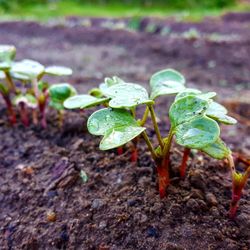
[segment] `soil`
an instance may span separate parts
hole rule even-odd
[[[236,218],[232,221],[228,217],[228,211],[231,195],[230,173],[225,162],[212,159],[203,154],[192,152],[185,180],[180,180],[178,172],[182,149],[176,146],[172,146],[171,170],[171,184],[168,190],[168,198],[159,199],[154,166],[146,147],[141,140],[138,145],[139,158],[137,163],[130,163],[130,148],[127,144],[123,154],[118,156],[116,151],[103,152],[98,150],[99,138],[88,134],[86,127],[87,117],[93,110],[82,112],[67,112],[63,130],[57,128],[56,114],[51,110],[48,115],[48,129],[44,130],[38,127],[25,128],[19,123],[14,128],[8,125],[4,105],[0,102],[0,113],[0,249],[122,249],[250,249],[250,199],[249,182],[245,189]],[[97,20],[92,19],[92,27],[83,26],[80,18],[68,19],[62,23],[42,24],[31,22],[10,22],[0,23],[0,43],[14,44],[17,48],[17,59],[29,58],[37,60],[47,65],[60,64],[73,67],[75,74],[68,80],[82,93],[101,82],[104,76],[118,75],[128,81],[146,84],[151,74],[161,69],[171,67],[181,71],[187,78],[188,86],[198,87],[202,90],[212,90],[218,92],[218,100],[224,103],[240,122],[234,126],[222,126],[222,137],[234,152],[250,155],[249,119],[250,67],[250,20],[247,14],[241,19],[238,15],[232,21],[229,17],[213,20],[209,19],[199,23],[184,23],[169,19],[165,20],[147,19],[147,22],[154,22],[161,27],[170,27],[175,36],[146,33],[143,29],[137,32],[104,28],[99,24],[105,19]],[[168,132],[167,110],[171,98],[161,98],[157,103],[156,108],[161,130]],[[188,39],[183,37],[182,33],[194,27],[206,36]],[[234,34],[233,39],[216,41],[206,38],[213,33],[227,36]],[[148,133],[156,144],[156,139],[149,122]],[[138,113],[143,114],[141,108]]]

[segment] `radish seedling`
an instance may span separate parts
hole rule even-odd
[[[16,53],[16,49],[14,46],[6,45],[0,45],[0,79],[6,80],[5,81],[5,83],[0,83],[0,92],[6,104],[7,109],[10,123],[13,125],[16,123],[16,115],[14,110],[13,107],[11,99],[11,93],[15,94],[16,93],[16,89],[9,72],[11,67],[12,61],[14,60]]]
[[[65,100],[72,96],[75,96],[77,93],[76,89],[69,84],[67,83],[63,83],[59,84],[56,84],[49,87],[48,92],[49,92],[50,100],[49,105],[55,109],[57,110],[59,119],[59,127],[62,128],[64,119],[64,108],[63,104]]]

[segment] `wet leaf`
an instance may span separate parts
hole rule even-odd
[[[231,152],[230,150],[223,141],[219,138],[216,141],[202,148],[201,147],[201,151],[205,152],[207,154],[212,157],[216,159],[223,159],[227,157]]]
[[[46,67],[45,72],[47,74],[57,76],[67,76],[72,75],[73,72],[71,68],[66,67],[62,66],[48,66],[50,67]]]
[[[125,144],[133,139],[142,133],[146,128],[141,127],[137,126],[122,126],[120,127],[116,127],[112,128],[106,132],[100,144],[100,149],[103,150],[107,150],[119,147]]]
[[[108,88],[114,85],[122,83],[126,83],[123,80],[116,76],[111,77],[113,78],[108,78],[108,77],[104,79],[104,83],[101,83],[99,87],[102,92],[106,90]]]
[[[227,109],[223,106],[216,102],[211,102],[206,112],[206,115],[212,118],[217,121],[228,125],[232,125],[237,123],[237,120],[227,115]]]
[[[150,80],[151,94],[150,98],[153,99],[157,98],[159,96],[173,94],[179,93],[179,92],[184,90],[185,88],[185,78],[178,72],[172,69],[167,69],[156,73],[152,76]]]
[[[96,135],[104,135],[104,136],[100,144],[100,150],[106,150],[118,147],[128,142],[143,132],[145,128],[138,125],[136,121],[133,117],[128,111],[121,109],[113,109],[108,108],[97,111],[90,116],[88,120],[87,126],[90,133]]]
[[[191,89],[186,88],[183,92],[178,93],[176,96],[175,101],[187,96],[196,96],[202,99],[203,99],[207,100],[212,98],[216,96],[216,93],[215,92],[211,92],[203,93],[200,91],[196,89],[193,89],[189,88]]]
[[[149,99],[149,97],[146,89],[141,86],[137,84],[129,83],[122,83],[111,86],[103,91],[104,95],[110,98],[109,106],[113,108],[131,108],[141,104],[146,104],[153,103],[153,101]]]
[[[186,96],[176,101],[172,104],[170,108],[169,115],[171,121],[171,125],[174,127],[190,120],[196,116],[200,116],[201,115],[205,112],[209,105],[209,101],[199,98],[195,96]]]
[[[118,109],[104,108],[106,109],[102,109],[95,112],[89,117],[87,125],[88,127],[89,132],[94,135],[103,135],[109,130],[113,128],[117,127],[126,126],[124,127],[134,126],[134,127],[138,126],[137,122],[136,121],[133,117],[128,111],[122,109]]]
[[[210,118],[203,116],[199,116],[189,121],[177,126],[175,130],[176,140],[177,143],[185,147],[196,149],[201,149],[214,142],[218,139],[220,132],[219,126],[218,125],[215,121]]]
[[[99,105],[100,104],[107,102],[110,99],[106,98],[97,98],[93,96],[89,95],[78,95],[71,97],[67,99],[64,103],[64,107],[68,109],[76,109],[81,108],[79,109],[87,108]]]
[[[15,62],[13,63],[10,71],[12,76],[17,79],[24,80],[30,80],[35,79],[42,74],[43,74],[45,69],[43,65],[35,61],[26,59],[18,62]]]

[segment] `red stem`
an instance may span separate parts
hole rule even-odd
[[[123,147],[122,146],[117,148],[117,153],[118,155],[122,155],[123,153]]]
[[[133,149],[133,150],[131,154],[131,162],[137,162],[138,158],[138,151],[136,146],[134,144]]]
[[[165,157],[160,165],[157,166],[157,169],[159,181],[159,190],[160,198],[164,198],[166,195],[166,190],[170,183],[169,174],[169,157]]]
[[[180,168],[180,176],[183,180],[185,178],[187,163],[189,157],[190,151],[190,149],[189,148],[185,148],[183,154],[182,162]]]
[[[29,120],[27,111],[25,103],[20,102],[22,103],[18,104],[20,105],[20,112],[21,120],[24,126],[27,127],[29,126]]]
[[[16,114],[13,108],[12,102],[11,101],[9,95],[3,95],[3,97],[5,101],[7,108],[9,121],[11,124],[12,125],[16,124]]]
[[[45,129],[47,128],[46,113],[46,106],[48,97],[48,93],[46,92],[42,93],[38,99],[38,103],[41,116],[41,126]]]

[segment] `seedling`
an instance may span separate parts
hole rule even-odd
[[[14,84],[10,76],[9,70],[10,70],[12,62],[15,58],[16,50],[14,46],[4,45],[0,45],[0,79],[6,80],[5,81],[5,83],[0,83],[0,92],[6,104],[7,109],[8,111],[8,115],[10,123],[13,125],[16,123],[16,116],[11,100],[11,93],[16,93],[16,89]]]
[[[6,104],[11,124],[14,124],[16,121],[16,117],[15,112],[12,105],[12,95],[17,96],[13,99],[18,102],[18,106],[21,107],[22,111],[21,118],[22,116],[24,122],[23,114],[27,114],[26,108],[28,107],[27,102],[27,98],[25,96],[26,94],[33,95],[36,99],[38,104],[37,107],[39,108],[41,116],[41,123],[43,127],[46,127],[46,121],[45,112],[48,95],[47,89],[49,85],[45,83],[40,81],[44,75],[59,76],[67,76],[72,74],[72,70],[69,68],[59,66],[55,66],[45,67],[38,62],[31,60],[24,60],[17,62],[12,61],[15,59],[16,50],[14,46],[6,45],[0,45],[0,79],[4,79],[6,83],[0,83],[0,92],[4,99]],[[38,117],[37,113],[37,109],[32,108],[33,118],[33,122],[37,123]],[[15,84],[16,83],[23,83],[22,89],[18,89]],[[27,126],[27,118],[25,123]],[[21,102],[18,101],[20,98]],[[23,102],[24,98],[26,100]]]
[[[70,97],[75,96],[77,93],[76,89],[71,86],[70,84],[66,83],[62,83],[60,84],[56,84],[51,86],[48,90],[50,98],[50,100],[49,105],[55,109],[57,110],[59,119],[59,128],[61,128],[63,127],[64,115],[64,107],[63,105],[64,101]]]
[[[190,149],[196,149],[201,151],[216,159],[231,159],[231,151],[220,138],[220,129],[218,122],[230,125],[236,123],[235,119],[227,115],[227,109],[212,99],[217,95],[213,92],[203,93],[196,89],[185,88],[185,78],[178,72],[172,69],[168,69],[156,73],[151,77],[150,82],[151,93],[149,94],[145,88],[135,83],[127,83],[116,77],[106,79],[98,88],[90,92],[96,96],[84,95],[73,96],[64,102],[64,106],[69,109],[76,108],[85,108],[95,106],[102,104],[107,107],[94,112],[89,118],[87,126],[90,133],[96,135],[103,136],[100,145],[100,150],[109,150],[115,148],[119,148],[130,141],[137,139],[141,136],[147,145],[155,164],[158,173],[159,191],[161,198],[165,197],[167,188],[170,184],[169,167],[171,166],[170,157],[171,144],[174,138],[176,143],[184,147],[184,155],[180,169],[180,176],[184,178],[187,161]],[[169,110],[170,129],[167,137],[163,139],[158,125],[154,105],[156,99],[164,95],[176,95],[175,100],[172,104]],[[158,142],[158,146],[154,148],[148,136],[144,125],[150,115]],[[243,177],[237,179],[233,173],[234,192],[238,193],[239,186],[242,189],[249,174],[249,169]],[[136,118],[136,108],[140,105],[145,105],[145,111],[141,119]],[[233,199],[232,204],[236,204]]]
[[[29,125],[29,119],[28,115],[27,108],[30,108],[32,111],[33,119],[33,123],[36,124],[38,123],[37,118],[35,111],[37,108],[38,104],[36,99],[33,95],[29,94],[24,94],[26,95],[20,94],[14,98],[14,103],[18,108],[19,106],[20,110],[21,120],[24,125],[24,126],[28,127]]]

